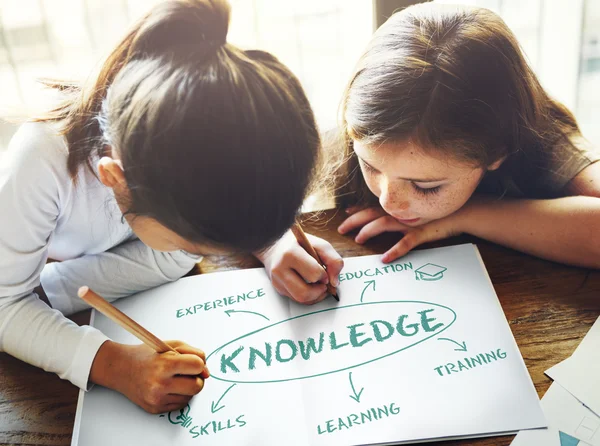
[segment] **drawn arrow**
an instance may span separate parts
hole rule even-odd
[[[455,344],[461,348],[455,348],[454,351],[462,351],[466,352],[467,350],[466,342],[465,341],[461,344],[451,339],[445,338],[438,338],[438,340],[442,340],[449,341]]]
[[[262,317],[268,321],[270,321],[270,319],[266,316],[262,314],[256,312],[243,310],[235,310],[231,309],[233,310],[225,310],[224,312],[230,317],[231,317],[231,313],[247,313],[256,315]]]
[[[217,412],[225,407],[224,405],[219,407],[217,407],[221,401],[225,396],[236,384],[234,383],[227,389],[217,401],[216,403],[212,400],[211,406],[211,410],[212,414]]]
[[[349,395],[349,397],[356,401],[358,403],[360,403],[360,398],[362,393],[364,389],[364,387],[357,393],[359,394],[357,394],[352,381],[352,372],[349,372],[349,379],[351,387],[352,387],[353,395]]]
[[[365,285],[366,285],[361,294],[360,302],[362,303],[363,301],[365,291],[369,288],[370,285],[374,286],[373,287],[374,292],[375,290],[375,280],[364,281]]]

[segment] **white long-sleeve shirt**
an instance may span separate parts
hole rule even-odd
[[[57,134],[51,124],[29,123],[20,127],[0,161],[0,350],[70,381],[82,389],[87,389],[90,369],[97,351],[108,338],[90,326],[80,327],[63,316],[87,308],[86,304],[77,297],[77,288],[86,284],[105,298],[112,300],[177,279],[189,271],[199,259],[181,252],[165,253],[152,250],[137,239],[124,219],[110,188],[105,187],[88,169],[80,168],[76,186],[67,172],[67,148],[65,139]],[[51,310],[32,290],[41,283],[52,305]],[[46,264],[48,258],[60,261]]]

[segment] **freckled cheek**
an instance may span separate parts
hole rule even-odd
[[[436,219],[442,218],[452,214],[460,209],[471,196],[468,189],[463,188],[453,189],[451,190],[446,190],[444,193],[437,196],[431,200],[425,200],[424,203],[431,218]]]
[[[445,191],[441,190],[439,194],[423,195],[416,192],[410,201],[410,213],[419,217],[424,220],[434,220],[442,218],[449,215],[457,210],[460,206],[456,201],[456,193],[447,190]]]
[[[380,205],[388,212],[393,213],[406,210],[410,208],[412,199],[410,190],[406,187],[402,187],[396,183],[388,184],[385,182],[382,184],[375,182],[370,188],[373,193],[379,198]]]
[[[410,207],[411,215],[415,215],[423,219],[432,219],[439,218],[438,215],[442,212],[445,205],[443,198],[435,196],[421,196],[416,196],[411,200]]]

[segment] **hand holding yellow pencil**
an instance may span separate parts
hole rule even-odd
[[[291,229],[299,245],[306,251],[325,269],[326,268],[323,262],[318,254],[314,248],[311,244],[299,223],[295,222]],[[327,289],[328,293],[332,295],[338,302],[339,300],[338,293],[336,288],[330,283],[327,283]]]
[[[107,341],[99,349],[93,362],[90,377],[91,381],[121,392],[132,401],[150,413],[159,413],[178,409],[186,405],[191,398],[204,388],[204,380],[210,376],[208,369],[205,364],[205,356],[203,352],[179,341],[162,341],[154,335],[87,287],[81,287],[78,292],[79,296],[97,310],[142,341],[145,345],[128,345]]]

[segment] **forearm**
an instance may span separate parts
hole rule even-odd
[[[600,269],[600,198],[578,196],[547,200],[481,200],[467,206],[463,218],[463,232],[546,259],[568,264]]]
[[[0,297],[0,350],[37,367],[42,368],[47,371],[56,373],[62,378],[70,381],[81,388],[86,389],[90,368],[96,352],[108,338],[94,328],[87,326],[80,327],[55,310],[54,311],[32,294],[21,297]]]
[[[179,278],[188,272],[198,259],[190,257],[180,252],[168,253],[153,251],[139,240],[135,240],[116,247],[106,252],[85,256],[75,259],[46,265],[41,276],[42,285],[52,306],[65,314],[70,314],[88,308],[87,304],[76,297],[79,286],[87,285],[103,297],[110,301],[161,285]]]

